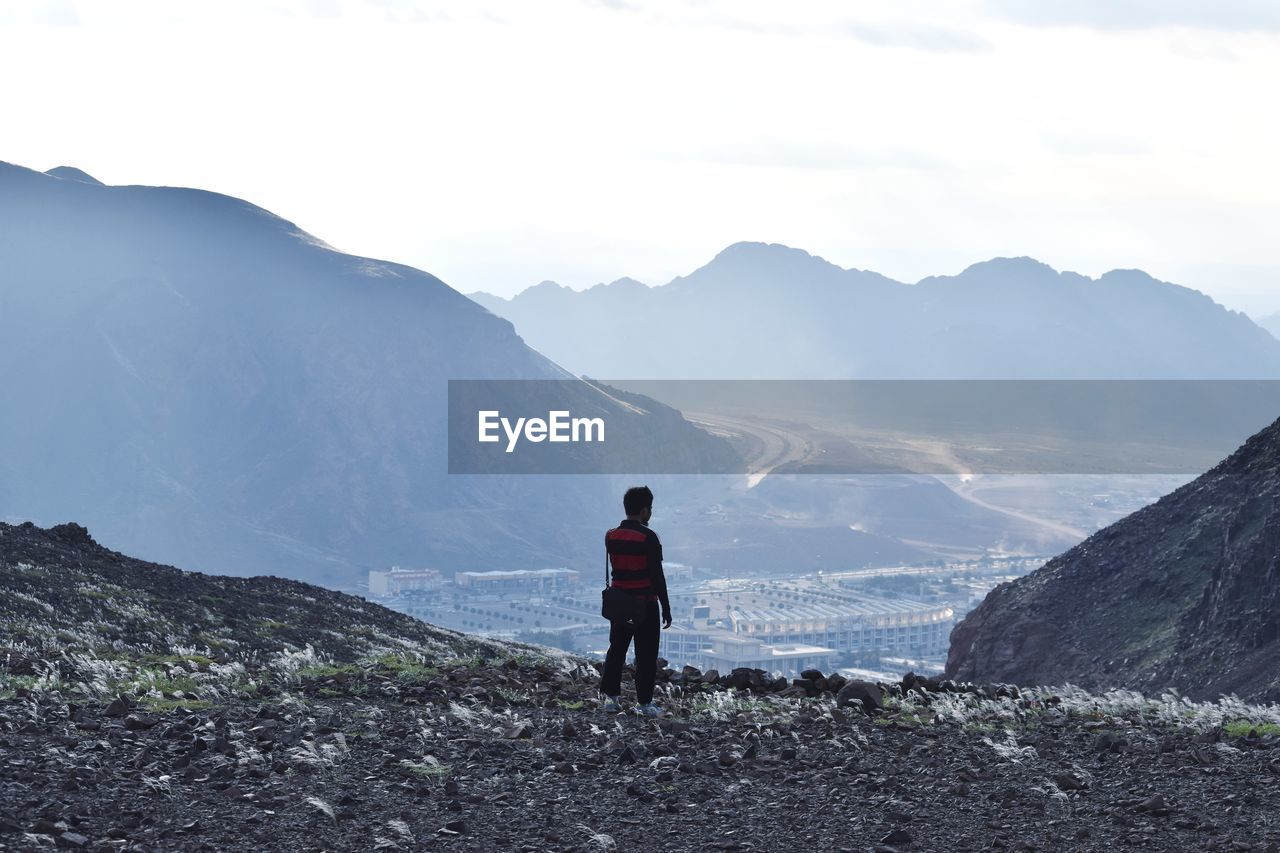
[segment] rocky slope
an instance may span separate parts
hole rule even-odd
[[[660,719],[600,713],[594,664],[537,650],[487,643],[424,626],[350,597],[275,579],[210,578],[126,558],[98,547],[74,524],[45,531],[26,525],[0,528],[0,640],[0,848],[112,851],[449,850],[1050,850],[1276,850],[1280,835],[1271,820],[1280,791],[1280,710],[1237,703],[1195,704],[1178,698],[965,685],[908,677],[899,685],[872,685],[812,671],[791,683],[757,672],[660,671],[659,696],[668,713]]]
[[[1154,693],[1171,686],[1197,698],[1231,694],[1257,700],[1280,701],[1280,420],[1254,436],[1223,462],[1192,482],[1096,534],[1028,576],[997,588],[953,630],[947,673],[954,678],[1032,683],[1072,683],[1091,688],[1130,687]]]
[[[200,649],[199,657],[217,665],[256,660],[266,654],[321,653],[331,660],[348,662],[384,651],[407,649],[453,659],[508,650],[513,647],[435,627],[356,597],[293,580],[265,576],[245,578],[203,574],[134,559],[98,545],[83,526],[71,522],[45,530],[29,523],[0,527],[0,653],[11,670],[35,672],[38,663],[80,654],[125,660],[174,655],[180,649]]]

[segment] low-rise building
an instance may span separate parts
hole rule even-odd
[[[578,571],[562,568],[555,569],[528,569],[497,571],[464,571],[455,574],[454,581],[459,590],[474,593],[525,592],[542,592],[578,585],[580,577]]]
[[[723,630],[700,630],[684,628],[673,628],[662,633],[662,657],[679,665],[690,664],[703,670],[714,669],[724,673],[743,667],[757,669],[792,677],[807,669],[830,670],[832,656],[836,651],[826,647],[797,643],[769,645],[756,638],[739,636]]]
[[[862,652],[876,649],[931,654],[946,649],[954,619],[954,609],[948,605],[845,595],[839,600],[817,603],[813,602],[762,608],[734,606],[729,609],[728,620],[735,634],[757,637],[767,644],[806,643],[828,646],[844,652]]]
[[[372,596],[388,598],[411,593],[430,592],[440,590],[444,579],[436,569],[404,569],[394,565],[389,571],[369,571],[369,591]]]

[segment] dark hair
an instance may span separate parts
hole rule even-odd
[[[625,511],[628,516],[638,514],[646,508],[652,507],[654,497],[652,491],[646,486],[636,486],[628,489],[624,495],[623,501]]]

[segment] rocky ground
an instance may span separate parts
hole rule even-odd
[[[82,528],[0,527],[0,850],[178,851],[517,850],[1103,850],[1277,850],[1280,834],[1280,707],[1113,693],[962,685],[910,677],[897,685],[874,685],[811,671],[793,682],[746,670],[727,673],[661,670],[658,694],[666,713],[660,720],[599,710],[597,665],[547,650],[482,641],[423,625],[355,598],[275,579],[220,579],[133,560],[95,545]]]
[[[150,694],[72,701],[56,690],[17,688],[0,706],[0,849],[66,848],[101,851],[252,850],[987,850],[1276,850],[1280,837],[1280,744],[1275,723],[1243,721],[1250,709],[1143,700],[1133,694],[1092,697],[1031,692],[949,693],[847,685],[843,693],[817,692],[813,683],[781,692],[705,682],[698,673],[673,673],[663,688],[668,716],[653,721],[630,713],[606,715],[597,708],[595,670],[565,662],[469,661],[438,667],[389,658],[364,665],[305,664],[232,691],[192,685],[204,663],[174,664],[160,697]]]

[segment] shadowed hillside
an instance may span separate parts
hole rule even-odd
[[[510,326],[426,273],[406,266],[340,253],[281,218],[239,199],[194,189],[102,185],[77,169],[62,167],[45,174],[0,162],[0,363],[4,363],[8,415],[0,421],[0,444],[16,450],[0,458],[0,519],[84,520],[104,542],[148,557],[240,574],[287,574],[345,586],[369,569],[395,563],[469,569],[504,564],[564,565],[613,518],[598,509],[615,490],[597,481],[448,477],[445,436],[448,379],[573,379],[524,343]],[[686,470],[722,470],[728,448],[670,413],[623,405],[587,383],[567,382],[565,407],[608,416],[616,434],[644,435]]]
[[[961,679],[1010,681],[1022,684],[1069,682],[1091,688],[1129,687],[1155,693],[1172,686],[1194,697],[1212,698],[1226,693],[1264,701],[1280,701],[1280,420],[1253,437],[1223,462],[1192,482],[1096,534],[1028,576],[998,587],[953,630],[947,673]]]

